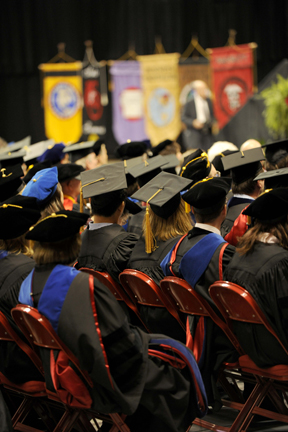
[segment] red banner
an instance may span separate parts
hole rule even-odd
[[[214,95],[214,114],[218,121],[219,129],[223,128],[228,121],[233,117],[246,102],[249,97],[253,94],[253,49],[249,44],[210,49],[211,55],[211,62],[212,80]]]

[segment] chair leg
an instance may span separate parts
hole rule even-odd
[[[13,430],[18,423],[23,423],[23,422],[27,416],[32,406],[32,398],[26,397],[24,397],[24,398],[20,405],[11,419]]]
[[[109,432],[119,432],[117,431],[124,432],[130,432],[130,428],[126,425],[124,421],[126,417],[125,415],[120,416],[119,414],[109,414],[113,422],[113,425]]]
[[[66,409],[63,415],[58,423],[55,428],[53,432],[68,432],[72,429],[76,422],[80,414],[80,410],[71,411],[67,409]]]

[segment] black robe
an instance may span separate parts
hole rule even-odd
[[[235,221],[240,214],[243,209],[252,202],[253,202],[253,199],[232,197],[228,204],[226,217],[221,226],[221,234],[223,238],[229,233],[233,226]]]
[[[215,325],[213,321],[207,317],[206,321],[204,349],[204,358],[200,367],[207,394],[211,404],[213,404],[214,398],[219,398],[215,391],[215,382],[220,367],[224,361],[231,362],[236,361],[238,355],[229,340],[219,327]],[[219,255],[222,247],[225,242],[218,246],[211,259],[206,270],[193,287],[195,291],[205,298],[215,311],[220,315],[218,310],[209,295],[209,289],[210,285],[219,279]],[[178,277],[183,278],[183,276],[179,271],[179,267],[182,259],[185,254],[202,239],[212,232],[196,227],[194,227],[183,240],[178,248],[175,261],[172,267],[173,273]],[[229,244],[225,249],[223,255],[222,263],[223,273],[235,252],[235,248]],[[189,315],[190,326],[192,337],[195,332],[198,320],[195,320],[193,316]],[[193,271],[193,262],[191,262],[190,267]]]
[[[112,224],[95,230],[89,230],[89,226],[81,235],[82,241],[81,249],[76,268],[86,267],[96,271],[107,271],[118,283],[118,276],[127,266],[132,251],[139,237],[132,233],[127,233],[119,224]]]
[[[249,291],[263,311],[284,345],[288,350],[288,251],[277,244],[265,244],[261,242],[257,242],[252,252],[242,257],[236,252],[224,274],[224,278],[241,286]],[[263,327],[257,324],[242,323],[234,321],[233,325],[233,329],[243,348],[255,363],[260,367],[267,367],[282,363],[283,364],[288,364],[288,359],[282,348],[271,334]]]
[[[15,324],[11,316],[11,309],[18,304],[18,296],[21,284],[33,268],[35,264],[34,260],[22,254],[15,254],[9,253],[6,257],[0,260],[0,311],[5,315],[15,332],[27,343],[26,339]],[[33,380],[43,380],[43,378],[25,353],[13,342],[1,341],[0,358],[0,371],[10,380],[18,384]]]
[[[177,237],[164,241],[157,241],[157,249],[148,255],[145,250],[145,241],[143,237],[138,240],[133,250],[128,263],[127,268],[141,271],[146,274],[160,287],[160,281],[164,278],[164,274],[160,266],[160,263],[174,245],[182,237],[177,235]],[[139,305],[141,317],[147,326],[149,330],[155,333],[162,333],[167,335],[184,343],[186,340],[186,336],[184,331],[172,315],[164,308]]]
[[[129,216],[126,225],[126,231],[132,233],[136,234],[139,238],[141,236],[143,229],[143,222],[146,212],[146,207],[143,207],[142,211],[134,215]]]
[[[79,272],[66,266],[36,266],[34,276],[30,275],[22,286],[19,300],[34,301],[33,305],[48,318],[59,336],[79,360],[81,368],[87,370],[94,386],[90,391],[93,403],[91,407],[103,413],[122,412],[129,416],[126,420],[133,432],[148,431],[186,432],[196,415],[195,394],[187,374],[187,368],[181,372],[158,358],[148,355],[148,344],[151,336],[128,324],[126,316],[109,290],[95,279],[91,281],[88,274]],[[47,388],[52,389],[49,364],[51,355],[43,347],[42,352]],[[72,282],[66,282],[73,274]],[[29,296],[32,290],[33,296]],[[30,278],[30,282],[25,285]]]

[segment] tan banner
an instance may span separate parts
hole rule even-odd
[[[210,64],[208,61],[202,64],[198,63],[179,63],[179,75],[180,97],[180,105],[183,106],[187,101],[192,93],[192,82],[196,80],[202,80],[207,84],[209,89],[211,89],[211,73]]]
[[[136,57],[140,61],[142,76],[142,86],[144,94],[145,125],[147,134],[152,144],[156,145],[165,139],[169,139],[173,140],[177,138],[181,130],[180,110],[179,99],[179,78],[178,63],[180,54],[174,53],[172,54],[162,54]]]

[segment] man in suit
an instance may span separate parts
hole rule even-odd
[[[211,99],[209,97],[209,91],[206,83],[200,80],[196,80],[193,85],[194,91],[193,99],[189,100],[184,107],[181,119],[186,126],[186,128],[183,133],[184,143],[187,149],[191,148],[195,149],[200,148],[207,151],[214,142],[212,134],[212,126],[216,121],[214,117]]]

